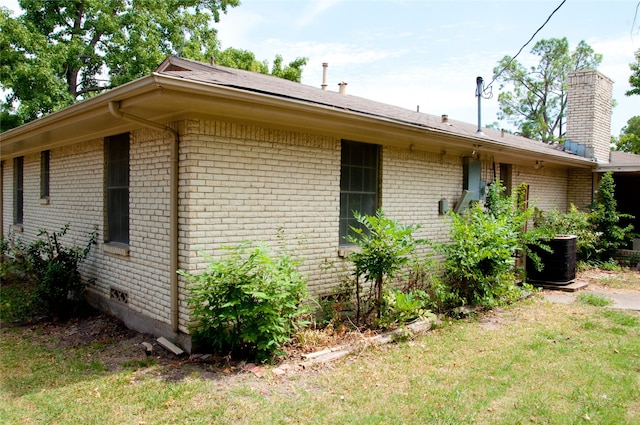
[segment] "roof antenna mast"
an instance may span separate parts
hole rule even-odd
[[[476,79],[476,95],[478,99],[478,121],[477,134],[483,134],[481,124],[481,103],[482,95],[484,88],[484,82],[482,77],[478,76]]]

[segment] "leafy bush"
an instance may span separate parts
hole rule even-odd
[[[87,245],[83,248],[77,246],[67,247],[62,245],[61,241],[69,229],[68,223],[57,232],[50,233],[45,230],[40,230],[37,237],[44,237],[37,240],[25,247],[21,246],[16,247],[15,258],[23,260],[23,266],[35,285],[34,305],[41,307],[49,314],[59,318],[64,318],[76,313],[83,299],[86,287],[90,282],[82,279],[78,266],[88,257],[91,247],[96,244],[97,231],[91,232]]]
[[[570,209],[566,214],[557,210],[543,211],[536,208],[533,217],[535,227],[541,229],[546,229],[550,235],[573,235],[577,236],[576,246],[577,256],[577,260],[585,262],[595,258],[598,248],[598,243],[601,233],[594,230],[590,213],[578,210],[572,203]]]
[[[464,304],[474,304],[491,307],[502,300],[519,296],[520,290],[516,285],[517,271],[515,267],[515,256],[529,244],[539,244],[547,236],[536,231],[524,232],[525,225],[532,215],[532,208],[522,208],[518,201],[518,191],[511,197],[504,196],[504,189],[499,180],[489,186],[487,198],[484,209],[479,203],[474,204],[463,214],[449,213],[452,220],[450,231],[452,243],[436,245],[436,249],[445,255],[444,267],[446,280],[452,293],[448,298],[453,302]]]
[[[425,319],[434,316],[429,309],[430,302],[429,295],[425,292],[421,290],[415,290],[406,292],[396,288],[385,288],[383,298],[381,317],[377,322],[380,327],[385,328],[403,324],[418,319]]]
[[[236,247],[225,247],[225,255],[217,259],[205,255],[209,262],[206,271],[198,275],[189,274],[183,271],[178,272],[189,280],[189,296],[187,301],[193,312],[194,323],[192,330],[197,341],[209,345],[218,352],[229,352],[235,355],[252,356],[264,362],[281,352],[281,347],[288,342],[301,324],[298,319],[307,311],[300,306],[306,296],[306,284],[297,268],[299,263],[286,253],[274,258],[266,245],[246,242]]]
[[[380,208],[374,216],[361,215],[354,211],[354,217],[363,227],[350,227],[357,236],[346,236],[347,240],[360,248],[360,251],[351,253],[349,257],[355,267],[354,271],[356,291],[356,319],[358,322],[372,313],[377,319],[381,318],[384,279],[390,279],[408,262],[416,247],[421,242],[413,238],[413,233],[419,226],[402,225],[386,217]],[[363,277],[365,281],[371,283],[373,303],[368,311],[362,314],[361,308],[364,304],[360,289],[360,277]]]
[[[632,236],[633,225],[629,224],[624,227],[620,225],[621,220],[633,218],[633,216],[626,214],[622,214],[617,211],[617,203],[615,199],[615,185],[612,173],[607,171],[602,177],[595,202],[590,207],[592,212],[591,221],[596,230],[601,236],[598,241],[597,257],[602,263],[612,259],[618,249],[623,247],[631,240]]]

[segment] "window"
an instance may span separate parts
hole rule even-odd
[[[14,224],[23,225],[24,192],[24,176],[23,172],[24,164],[24,157],[18,157],[14,159],[13,165],[14,177],[13,181],[14,185]]]
[[[379,168],[380,150],[378,145],[347,141],[343,141],[341,155],[340,227],[339,234],[341,246],[349,244],[343,239],[349,234],[353,234],[349,226],[358,227],[359,223],[355,219],[353,213],[355,211],[361,214],[374,215],[379,205]]]
[[[49,199],[49,186],[50,164],[50,151],[46,150],[41,152],[41,159],[40,166],[41,164],[40,185],[40,199]]]
[[[107,215],[107,238],[109,242],[116,242],[125,244],[129,244],[129,133],[119,135],[107,138],[105,142],[106,170],[106,193]]]
[[[511,197],[512,189],[512,165],[508,164],[500,163],[500,178],[503,183],[503,185],[506,189],[506,195]]]

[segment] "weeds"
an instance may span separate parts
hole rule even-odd
[[[589,293],[580,293],[578,296],[578,300],[583,303],[594,306],[600,307],[604,307],[613,304],[612,300],[606,297]]]

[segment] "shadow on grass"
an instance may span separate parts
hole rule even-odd
[[[131,371],[142,371],[144,375],[161,381],[174,382],[180,381],[195,374],[206,379],[216,379],[236,373],[240,369],[229,363],[215,363],[220,359],[213,356],[210,362],[193,361],[186,357],[177,357],[155,344],[155,337],[128,329],[118,319],[94,310],[87,310],[83,316],[63,321],[40,321],[0,322],[2,333],[0,340],[0,384],[2,391],[16,397],[78,383],[107,375]],[[153,343],[153,353],[148,356],[142,342]]]

